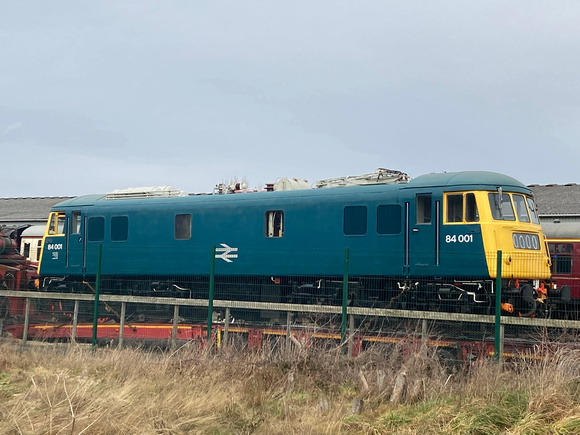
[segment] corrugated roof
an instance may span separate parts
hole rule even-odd
[[[0,198],[0,221],[46,221],[51,207],[71,197],[31,197],[29,198]]]
[[[533,191],[538,208],[539,215],[580,215],[580,185],[574,184],[561,185],[551,184],[549,185],[535,185],[527,186]]]

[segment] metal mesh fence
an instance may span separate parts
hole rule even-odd
[[[501,253],[501,279],[497,279],[497,252],[478,255],[468,252],[457,252],[452,256],[434,256],[432,252],[416,254],[407,260],[403,253],[356,250],[270,250],[230,253],[199,248],[183,253],[178,262],[162,270],[138,252],[121,257],[113,250],[103,252],[99,283],[100,301],[96,312],[98,339],[124,339],[205,340],[209,326],[213,342],[236,343],[257,348],[277,340],[298,342],[302,347],[315,340],[339,345],[347,335],[353,355],[371,346],[412,348],[417,343],[427,344],[445,357],[465,361],[497,353],[496,297],[501,289],[501,335],[505,355],[540,346],[550,347],[575,343],[577,335],[578,303],[580,296],[574,266],[580,259],[571,255],[550,273],[546,259],[534,253]],[[97,273],[78,277],[46,277],[41,292],[30,292],[29,311],[22,293],[4,290],[0,293],[3,331],[17,336],[53,338],[90,338],[95,314],[93,301],[97,285]],[[111,272],[145,270],[145,274]],[[360,273],[382,269],[388,273]],[[192,257],[205,260],[192,262]]]

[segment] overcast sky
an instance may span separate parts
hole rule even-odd
[[[282,177],[318,179],[371,172],[379,167],[401,170],[413,177],[437,171],[484,170],[506,173],[528,184],[580,182],[580,1],[562,1],[274,1],[28,1],[0,0],[0,197],[81,195],[137,186],[171,185],[189,192],[210,192],[216,184],[237,177],[255,188]]]

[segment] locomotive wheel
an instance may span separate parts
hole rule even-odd
[[[521,291],[522,307],[525,312],[520,313],[522,317],[530,317],[536,314],[537,303],[534,294],[535,292],[532,286],[528,284],[526,284],[522,287]]]

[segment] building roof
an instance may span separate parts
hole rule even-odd
[[[533,185],[527,186],[533,191],[538,210],[540,216],[580,216],[580,185],[571,182],[571,184],[561,185],[552,184],[548,185]]]
[[[46,222],[50,211],[51,207],[71,197],[31,197],[29,198],[0,198],[0,224],[4,225],[30,223],[31,224],[42,222]]]

